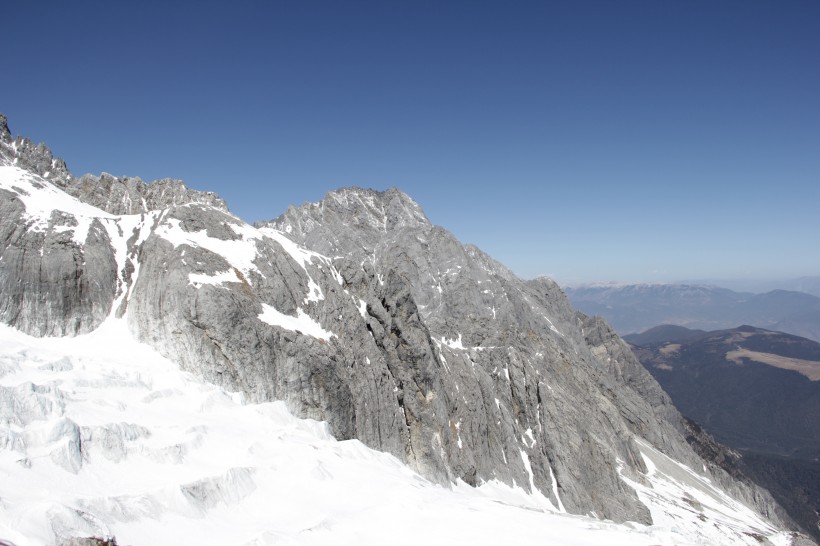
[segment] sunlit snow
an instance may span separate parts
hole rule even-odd
[[[212,275],[193,273],[189,273],[189,283],[197,287],[205,284],[218,285],[227,282],[241,282],[241,279],[237,275],[235,270],[227,270],[229,271],[218,272]]]
[[[541,543],[547,536],[551,544],[608,544],[615,545],[686,544],[685,536],[667,529],[612,524],[584,517],[554,514],[545,507],[543,499],[494,482],[475,489],[460,483],[451,489],[429,483],[391,456],[368,449],[358,441],[335,441],[323,423],[293,418],[281,403],[241,404],[241,397],[201,382],[149,348],[133,341],[122,320],[110,319],[98,331],[74,338],[35,339],[0,325],[0,401],[3,419],[0,423],[0,537],[22,546],[44,546],[68,535],[115,535],[120,544],[153,546],[187,544],[208,545],[340,544],[361,545],[476,544]]]
[[[636,438],[644,463],[648,470],[647,475],[649,485],[635,482],[622,476],[623,480],[636,490],[641,501],[649,507],[655,525],[676,529],[695,519],[705,523],[689,527],[687,531],[691,539],[698,544],[747,544],[751,535],[782,537],[772,526],[749,508],[733,499],[717,488],[707,479],[697,474],[690,468],[666,456],[644,441]]]
[[[451,349],[464,350],[465,348],[462,342],[462,336],[460,333],[456,339],[448,339],[444,337],[441,338],[441,343],[451,348]]]
[[[53,211],[58,211],[72,216],[76,222],[76,226],[69,225],[70,220],[60,231],[71,231],[73,240],[78,244],[84,244],[90,225],[94,218],[116,218],[92,206],[75,199],[43,179],[16,166],[0,165],[0,188],[12,192],[23,202],[25,209],[24,217],[27,222],[27,228],[34,231],[46,231]]]
[[[259,315],[259,319],[271,325],[277,326],[291,331],[298,332],[326,341],[335,336],[333,333],[323,329],[320,324],[308,315],[301,309],[297,309],[297,316],[286,315],[280,312],[270,305],[262,304],[263,312]]]
[[[234,268],[241,272],[250,283],[250,272],[259,272],[254,262],[257,256],[256,240],[260,236],[251,228],[243,229],[236,226],[232,226],[233,231],[239,231],[240,238],[236,240],[224,240],[208,236],[206,230],[192,231],[187,231],[183,229],[179,220],[175,218],[166,218],[156,230],[157,234],[177,247],[181,245],[188,245],[194,247],[200,247],[221,256]]]
[[[293,418],[281,403],[242,405],[242,397],[205,384],[130,337],[123,320],[111,319],[95,332],[74,338],[33,338],[1,325],[0,331],[0,537],[24,546],[54,544],[62,535],[115,535],[120,544],[155,546],[183,544],[213,545],[336,544],[471,544],[548,543],[557,545],[755,544],[743,529],[774,531],[743,506],[718,494],[690,471],[641,443],[652,486],[633,484],[651,506],[656,526],[616,525],[586,517],[557,514],[539,491],[533,495],[493,482],[474,489],[461,483],[450,489],[427,482],[391,456],[368,449],[357,441],[334,441],[323,423]],[[707,508],[706,515],[737,527],[737,535],[711,523],[702,525],[679,499],[688,494]],[[663,470],[668,466],[684,476],[687,485],[678,484]]]

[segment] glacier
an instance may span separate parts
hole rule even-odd
[[[680,464],[672,462],[646,444],[641,449],[653,462],[649,483],[640,487],[652,508],[666,516],[657,525],[619,524],[558,511],[545,497],[494,481],[473,488],[460,481],[450,488],[427,481],[391,455],[370,449],[357,440],[336,441],[325,423],[293,417],[282,402],[250,403],[241,395],[204,382],[132,337],[124,319],[111,318],[91,333],[73,337],[32,337],[0,324],[0,537],[21,546],[51,545],[71,536],[115,537],[122,545],[230,544],[241,545],[298,544],[455,544],[548,543],[568,545],[761,544],[755,536],[766,537],[774,545],[791,545],[791,534],[779,531]],[[699,524],[692,504],[708,504],[708,525]]]

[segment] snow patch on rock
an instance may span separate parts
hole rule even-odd
[[[297,307],[297,314],[295,317],[280,312],[270,305],[262,304],[263,312],[259,315],[259,319],[268,324],[296,332],[311,336],[315,338],[327,341],[332,337],[337,337],[333,333],[323,329],[321,325],[301,309]]]
[[[156,234],[170,242],[176,247],[183,245],[202,248],[221,256],[234,268],[240,271],[246,279],[250,279],[250,273],[255,272],[261,275],[254,262],[257,256],[256,240],[259,236],[254,229],[247,226],[238,233],[241,237],[235,240],[225,240],[208,236],[206,230],[192,231],[187,231],[183,229],[179,220],[175,218],[166,218],[156,230]]]
[[[15,194],[23,203],[26,209],[25,216],[29,229],[35,231],[46,231],[49,227],[49,219],[55,220],[54,229],[62,228],[58,231],[70,231],[74,242],[80,245],[84,244],[93,219],[98,218],[114,219],[115,217],[93,206],[86,204],[67,194],[39,176],[14,166],[2,165],[0,169],[0,188]],[[61,217],[63,224],[55,223]]]

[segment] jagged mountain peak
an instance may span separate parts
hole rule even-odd
[[[320,202],[307,203],[298,207],[292,206],[282,215],[272,221],[257,223],[257,226],[270,227],[285,232],[297,240],[302,240],[315,230],[316,226],[323,226],[332,231],[338,231],[343,226],[348,230],[354,230],[357,237],[367,242],[386,233],[415,228],[429,229],[432,225],[419,204],[406,194],[396,188],[381,191],[356,187],[346,187],[327,193]],[[331,237],[330,243],[322,248],[323,252],[333,254],[339,245],[333,245]]]
[[[194,203],[207,205],[228,212],[227,204],[216,193],[189,189],[182,180],[165,178],[146,183],[140,177],[118,177],[104,172],[98,176],[86,174],[69,184],[63,186],[66,192],[111,214],[135,214],[169,207]]]
[[[9,129],[7,117],[2,113],[0,113],[0,142],[10,142],[13,138]]]
[[[409,196],[397,188],[393,187],[383,191],[354,187],[341,188],[335,191],[328,192],[323,201],[325,207],[333,207],[338,210],[347,212],[352,215],[353,219],[381,231],[390,231],[407,227],[425,227],[431,225],[420,205]]]
[[[135,214],[190,203],[205,204],[227,212],[227,204],[213,192],[204,192],[190,189],[180,180],[165,178],[147,183],[138,177],[120,177],[104,172],[99,175],[86,174],[78,178],[73,176],[63,159],[59,157],[55,159],[49,147],[45,143],[35,144],[29,139],[22,136],[12,137],[5,114],[0,114],[0,164],[18,167],[41,177],[77,199],[111,214]]]
[[[59,157],[55,158],[47,145],[43,143],[35,144],[28,138],[21,136],[14,138],[9,128],[7,118],[4,114],[0,114],[0,164],[14,165],[36,174],[51,181],[61,181],[70,180],[72,176],[63,159]]]

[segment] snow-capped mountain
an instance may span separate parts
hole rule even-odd
[[[545,278],[525,283],[475,247],[463,246],[444,229],[431,225],[418,205],[400,191],[338,190],[317,203],[290,209],[274,222],[251,226],[231,214],[216,195],[189,190],[177,181],[145,182],[109,176],[74,178],[46,147],[12,136],[0,117],[0,319],[5,323],[0,388],[3,484],[0,499],[0,531],[22,544],[49,544],[70,536],[114,534],[128,544],[194,543],[374,543],[388,532],[408,537],[489,543],[514,536],[489,525],[493,516],[516,522],[521,539],[556,534],[560,543],[790,543],[786,522],[766,492],[734,479],[696,454],[684,438],[685,424],[666,395],[604,321],[574,312],[559,287]]]

